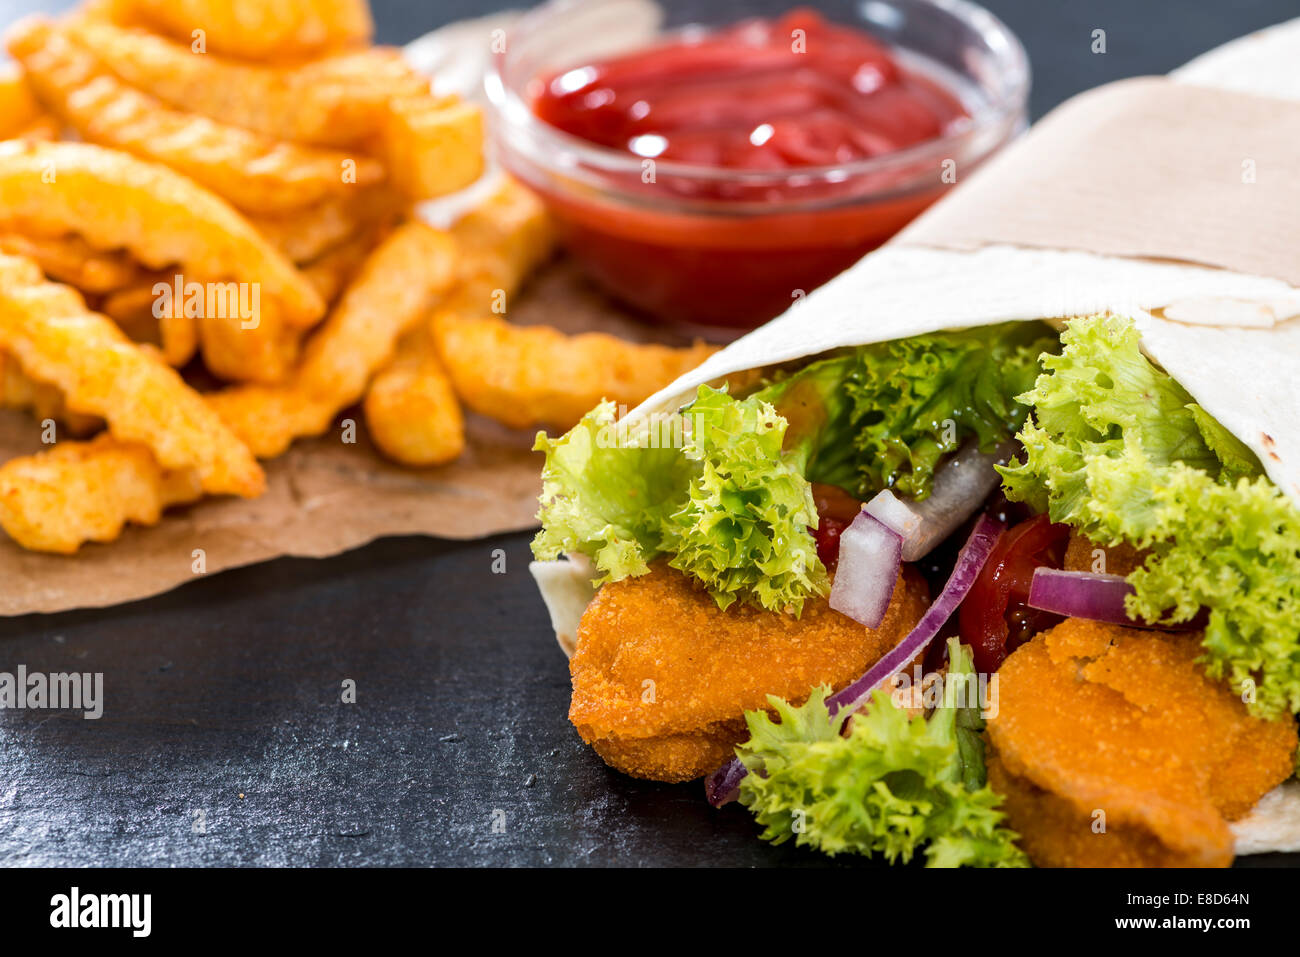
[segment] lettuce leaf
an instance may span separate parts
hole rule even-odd
[[[551,560],[568,551],[587,555],[601,574],[595,584],[647,573],[649,562],[662,555],[662,528],[671,513],[682,507],[686,487],[695,470],[676,447],[650,447],[655,435],[649,426],[627,436],[616,429],[617,407],[607,400],[591,411],[569,432],[555,441],[539,431],[533,449],[546,453],[539,519],[543,527],[531,545],[538,560]]]
[[[797,707],[772,695],[768,699],[779,720],[760,710],[745,713],[751,739],[736,751],[749,772],[740,784],[740,801],[754,813],[766,839],[778,844],[793,838],[798,845],[814,847],[832,856],[839,853],[881,854],[889,861],[909,861],[923,847],[927,866],[1027,866],[1025,855],[1015,846],[1016,834],[1002,825],[1001,797],[984,784],[982,748],[963,736],[978,735],[968,711],[945,685],[944,703],[929,718],[907,716],[884,690],[877,691],[869,708],[854,715],[847,734],[843,733],[848,714],[831,715],[826,704],[829,688],[815,688],[806,703]],[[974,675],[970,653],[953,638],[949,643],[952,676]]]
[[[1016,323],[952,332],[943,332],[870,345],[815,363],[758,393],[792,422],[792,447],[800,447],[808,461],[807,474],[811,481],[837,485],[866,498],[887,487],[920,500],[929,496],[934,470],[942,458],[973,438],[986,453],[1013,436],[1029,410],[1014,398],[1032,385],[1039,371],[1039,356],[1058,349],[1056,335],[1039,323]]]
[[[668,564],[703,583],[722,609],[739,599],[753,598],[763,608],[801,613],[805,596],[829,591],[829,577],[818,556],[809,528],[819,524],[811,488],[795,462],[781,454],[787,422],[757,396],[741,401],[703,385],[689,411],[693,427],[682,454],[700,467],[690,484],[686,504],[672,515],[664,527],[664,550],[674,554]]]
[[[1014,323],[982,329],[930,335],[855,349],[809,365],[742,399],[704,386],[683,415],[644,421],[628,436],[612,403],[602,403],[565,436],[553,440],[539,432],[534,448],[546,453],[540,531],[532,547],[539,560],[574,551],[590,556],[600,574],[597,584],[646,573],[651,562],[661,558],[702,584],[723,609],[738,601],[770,610],[800,614],[807,597],[829,592],[829,576],[818,558],[810,530],[819,524],[810,488],[813,481],[839,485],[865,498],[887,486],[925,498],[938,461],[972,437],[988,450],[1012,436],[1028,411],[1013,398],[1034,382],[1040,352],[1057,347],[1055,336],[1038,323]]]
[[[1063,353],[1046,361],[1047,371],[1021,400],[1033,403],[1034,414],[1021,431],[1026,456],[1002,470],[1007,497],[1027,503],[1106,545],[1126,542],[1151,551],[1143,566],[1128,576],[1135,589],[1127,610],[1137,621],[1189,621],[1204,607],[1209,608],[1202,661],[1209,675],[1227,680],[1260,717],[1300,711],[1300,633],[1295,622],[1300,605],[1300,512],[1264,475],[1252,452],[1192,401],[1184,389],[1140,354],[1138,333],[1131,320],[1109,315],[1072,320],[1062,337]]]
[[[757,397],[739,400],[704,385],[686,415],[643,420],[630,435],[616,426],[614,403],[602,403],[566,435],[553,441],[539,432],[534,448],[546,453],[539,518],[543,527],[532,543],[535,557],[547,561],[566,551],[589,555],[600,574],[595,584],[645,574],[653,560],[669,555],[669,564],[701,582],[723,609],[740,600],[770,610],[800,614],[806,597],[829,591],[829,576],[818,558],[810,529],[819,523],[810,487],[794,462],[781,454],[786,422]]]

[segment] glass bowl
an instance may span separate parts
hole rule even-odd
[[[778,17],[797,5],[784,0],[742,0],[702,3],[697,0],[553,0],[523,15],[507,33],[502,52],[495,53],[486,76],[491,139],[502,165],[545,198],[565,247],[597,283],[641,313],[719,339],[766,321],[882,243],[1023,130],[1030,75],[1025,49],[1008,28],[988,11],[965,0],[869,0],[818,3],[817,10],[830,21],[865,30],[888,45],[901,66],[939,82],[958,96],[969,115],[942,136],[890,153],[840,165],[760,170],[733,170],[643,157],[584,141],[538,119],[530,108],[542,77],[640,48],[690,30],[722,27],[748,17]]]

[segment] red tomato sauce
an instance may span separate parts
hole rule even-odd
[[[659,163],[683,163],[720,170],[782,174],[758,184],[727,178],[623,174],[610,193],[582,188],[563,191],[534,183],[548,200],[564,243],[596,280],[641,311],[676,322],[745,328],[766,321],[885,241],[943,193],[937,159],[920,187],[914,180],[899,189],[901,173],[874,172],[800,182],[799,170],[844,165],[888,154],[942,136],[968,115],[957,96],[934,81],[901,67],[889,50],[863,31],[830,23],[813,11],[796,10],[776,20],[749,19],[717,31],[686,34],[651,47],[539,78],[532,104],[535,114],[549,125],[591,143]],[[722,202],[718,213],[685,209],[673,200]]]
[[[814,11],[796,10],[775,21],[749,19],[721,31],[665,43],[609,60],[563,71],[546,82],[533,104],[537,117],[583,140],[646,157],[736,170],[770,170],[845,164],[889,153],[940,136],[967,113],[955,95],[929,79],[903,70],[884,47],[863,31],[830,24]]]

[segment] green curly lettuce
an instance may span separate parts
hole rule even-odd
[[[1228,681],[1258,715],[1272,717],[1300,710],[1300,510],[1264,476],[1255,455],[1197,405],[1183,388],[1140,354],[1140,337],[1132,321],[1109,315],[1073,320],[1062,337],[1062,355],[1045,360],[1047,370],[1022,400],[1033,404],[1033,418],[1021,431],[1025,458],[1001,470],[1007,497],[1025,502],[1104,544],[1127,543],[1150,550],[1146,561],[1128,577],[1135,590],[1126,608],[1137,621],[1186,622],[1208,607],[1202,662],[1210,676]]]
[[[762,838],[780,844],[790,839],[833,856],[838,853],[881,854],[890,862],[909,861],[923,847],[927,866],[1027,866],[1027,858],[1015,844],[1016,834],[1002,825],[1001,798],[985,784],[979,712],[970,695],[964,699],[950,690],[975,675],[970,652],[953,639],[948,643],[951,663],[943,701],[930,718],[908,716],[884,690],[877,691],[867,711],[856,713],[846,734],[847,712],[832,716],[826,703],[829,688],[815,688],[805,704],[796,707],[774,696],[768,697],[779,721],[760,710],[745,713],[751,739],[736,751],[749,772],[741,782],[739,798],[764,828]]]
[[[792,433],[808,457],[807,474],[811,481],[840,486],[866,498],[886,487],[920,500],[929,496],[934,472],[942,458],[973,439],[985,453],[1014,436],[1029,410],[1014,397],[1030,388],[1039,372],[1040,355],[1057,350],[1057,336],[1043,324],[1016,322],[968,330],[935,333],[870,345],[814,363],[758,393],[790,420]]]
[[[811,364],[742,399],[704,386],[684,414],[642,421],[629,436],[619,428],[613,403],[602,403],[567,434],[554,440],[539,432],[534,448],[546,453],[539,533],[532,549],[540,560],[572,551],[590,556],[599,574],[596,584],[642,574],[659,557],[702,584],[723,609],[737,602],[800,615],[806,598],[829,592],[829,575],[817,556],[812,533],[819,523],[810,486],[814,481],[838,485],[865,498],[887,486],[924,498],[939,460],[972,438],[987,450],[1012,437],[1028,411],[1013,398],[1034,382],[1040,352],[1056,348],[1056,336],[1039,323],[1013,323],[976,330],[936,334],[858,348]],[[680,441],[663,440],[673,430]]]
[[[600,573],[597,584],[646,573],[651,561],[668,555],[669,564],[701,582],[722,609],[739,600],[770,610],[800,614],[807,597],[829,591],[829,577],[818,557],[810,529],[819,524],[810,486],[792,459],[781,453],[786,421],[758,397],[740,400],[704,385],[684,415],[646,419],[629,434],[617,428],[613,403],[602,403],[566,435],[553,441],[539,432],[534,449],[546,452],[540,513],[542,528],[533,543],[534,556],[545,561],[568,551],[588,555]]]
[[[569,551],[589,556],[600,574],[595,584],[647,573],[648,563],[660,555],[664,523],[685,501],[685,491],[696,470],[672,443],[653,442],[662,436],[648,424],[629,434],[616,428],[617,407],[608,400],[591,411],[570,431],[554,441],[539,431],[533,449],[546,453],[539,519],[543,527],[531,545],[538,560],[549,560]]]
[[[830,581],[808,529],[819,524],[810,483],[804,478],[794,459],[781,455],[787,422],[757,396],[740,402],[705,385],[689,410],[693,428],[682,454],[700,467],[690,483],[686,503],[671,515],[664,528],[664,550],[673,554],[668,564],[702,582],[722,609],[747,596],[769,610],[790,610],[798,614],[807,595],[827,593]]]

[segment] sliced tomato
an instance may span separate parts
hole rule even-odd
[[[837,486],[814,483],[812,489],[819,520],[818,528],[811,530],[816,544],[819,558],[828,569],[833,568],[838,559],[840,535],[853,521],[861,509],[863,503]]]
[[[1047,515],[1039,515],[1017,524],[1002,535],[959,611],[959,622],[962,639],[972,650],[976,667],[982,672],[995,672],[1008,654],[1038,631],[1057,622],[1061,618],[1030,609],[1027,604],[1034,571],[1038,566],[1062,567],[1070,528],[1062,524],[1052,524]]]

